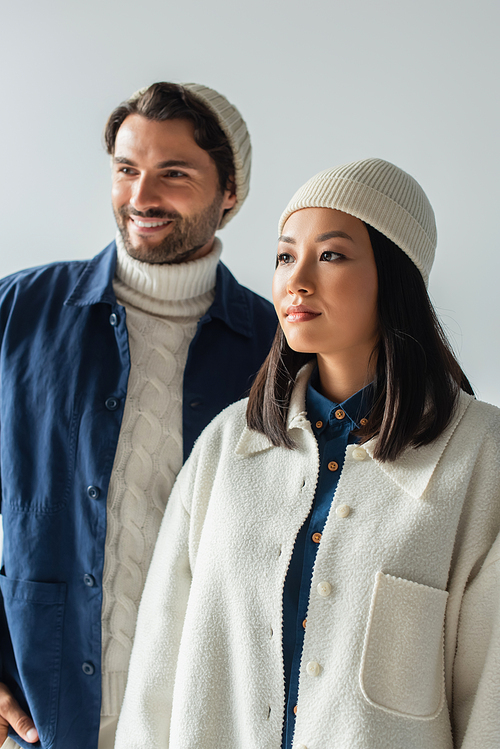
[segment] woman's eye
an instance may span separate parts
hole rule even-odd
[[[280,264],[287,264],[291,262],[292,262],[293,258],[292,257],[289,253],[279,253],[277,257],[279,265]]]
[[[320,260],[322,260],[328,262],[343,257],[340,253],[338,253],[331,251],[326,251],[321,254]]]

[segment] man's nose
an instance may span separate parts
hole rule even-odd
[[[135,182],[130,201],[130,204],[137,210],[143,212],[151,208],[156,208],[160,206],[161,202],[161,195],[154,180],[143,175]]]

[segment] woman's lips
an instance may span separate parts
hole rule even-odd
[[[312,320],[319,316],[321,313],[314,310],[304,305],[290,305],[287,309],[285,313],[287,322],[303,322]]]

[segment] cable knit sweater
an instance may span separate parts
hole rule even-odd
[[[116,275],[113,286],[119,303],[125,307],[131,359],[131,367],[124,413],[108,495],[102,618],[102,716],[118,715],[123,696],[138,606],[165,506],[176,476],[182,465],[182,383],[189,345],[195,333],[198,321],[208,309],[215,296],[216,267],[221,253],[221,244],[217,239],[211,253],[200,259],[177,265],[153,265],[136,261],[128,255],[118,234]]]

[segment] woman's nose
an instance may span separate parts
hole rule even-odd
[[[311,275],[304,266],[298,265],[290,275],[287,282],[287,292],[292,295],[296,294],[305,295],[313,293],[314,289],[314,284]]]

